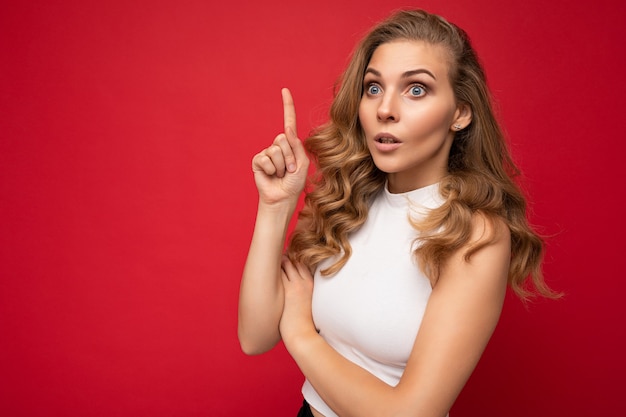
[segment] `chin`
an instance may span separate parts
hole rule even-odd
[[[397,166],[398,165],[393,163],[377,160],[377,158],[373,157],[374,164],[378,169],[386,174],[390,174],[395,173],[401,171],[401,168]]]

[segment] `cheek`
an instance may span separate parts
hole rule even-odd
[[[452,109],[448,106],[442,106],[429,109],[429,111],[420,111],[413,115],[412,120],[413,125],[417,129],[431,131],[448,130],[449,126],[453,119],[454,113],[454,109]]]

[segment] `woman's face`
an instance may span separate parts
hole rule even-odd
[[[389,191],[395,193],[408,191],[438,182],[447,172],[449,150],[454,137],[454,125],[464,113],[458,108],[448,76],[449,70],[447,51],[441,46],[418,41],[401,40],[380,45],[374,52],[365,72],[363,83],[364,92],[359,106],[359,119],[364,132],[369,150],[377,167],[387,174]]]

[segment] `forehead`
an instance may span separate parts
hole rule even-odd
[[[401,74],[405,72],[420,69],[426,69],[433,73],[438,80],[443,79],[447,79],[450,66],[449,63],[450,60],[448,51],[441,45],[433,44],[421,41],[405,40],[399,40],[382,44],[376,48],[368,64],[368,68],[376,69],[384,76],[392,76]]]

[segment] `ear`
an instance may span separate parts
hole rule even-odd
[[[466,103],[459,103],[455,112],[455,116],[452,124],[450,128],[453,132],[459,131],[467,127],[471,123],[473,115],[470,106]]]

